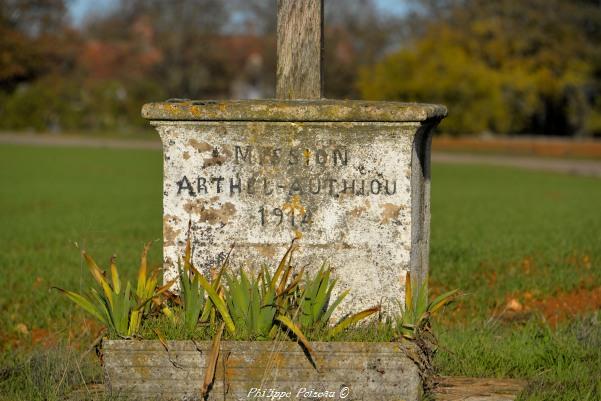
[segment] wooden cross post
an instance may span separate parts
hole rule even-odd
[[[277,33],[277,68],[276,99],[321,99],[323,91],[323,0],[278,0]]]

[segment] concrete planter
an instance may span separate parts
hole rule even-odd
[[[398,343],[381,343],[319,342],[312,343],[317,355],[316,370],[298,344],[291,341],[269,342],[227,341],[222,343],[213,386],[207,400],[345,400],[412,401],[421,399],[421,381],[417,367],[405,354]],[[108,340],[103,343],[105,385],[108,393],[114,396],[126,396],[138,400],[199,400],[210,342],[174,341],[168,342],[169,352],[157,341]]]

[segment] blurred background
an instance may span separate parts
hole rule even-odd
[[[486,135],[592,137],[601,135],[601,0],[327,0],[325,14],[325,95],[329,98],[343,98],[434,102],[446,104],[451,112],[438,131],[453,136]],[[276,2],[267,0],[1,0],[0,5],[0,131],[21,132],[133,135],[148,126],[140,116],[142,103],[170,98],[269,98],[274,96],[276,34]]]
[[[439,373],[452,376],[516,378],[527,382],[519,401],[597,401],[601,399],[601,179],[601,0],[325,0],[325,96],[335,98],[413,101],[446,104],[450,115],[439,125],[433,143],[430,266],[430,289],[434,296],[459,287],[467,296],[440,316],[435,327],[441,346],[435,361]],[[103,327],[51,288],[55,286],[85,292],[93,283],[80,254],[84,248],[104,267],[114,253],[125,277],[134,278],[143,244],[154,239],[149,262],[156,267],[162,259],[162,156],[159,136],[139,114],[143,103],[174,98],[270,98],[275,94],[276,0],[0,0],[0,283],[0,401],[109,400],[102,397],[102,370],[91,346]]]

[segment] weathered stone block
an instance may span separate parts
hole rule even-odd
[[[298,344],[290,341],[261,342],[225,341],[221,345],[214,382],[207,400],[237,401],[242,400],[299,400],[303,399],[320,400],[342,400],[415,401],[421,399],[421,381],[417,367],[405,354],[398,343],[312,343],[316,356],[313,365]],[[168,352],[159,341],[140,341],[119,340],[103,342],[105,383],[111,396],[126,396],[138,400],[201,400],[200,391],[204,378],[207,357],[211,342],[173,341],[167,344]]]
[[[429,213],[429,162],[430,130],[447,114],[443,106],[386,102],[322,101],[253,101],[201,102],[179,101],[146,105],[142,113],[158,129],[164,148],[164,259],[166,280],[176,276],[178,259],[182,257],[189,221],[191,222],[195,264],[206,272],[223,261],[231,246],[235,246],[232,259],[234,265],[267,263],[272,267],[293,238],[301,238],[296,262],[318,269],[324,261],[333,266],[339,279],[337,291],[352,290],[340,308],[337,316],[381,303],[385,311],[392,311],[404,293],[400,279],[410,270],[423,278],[428,269]]]

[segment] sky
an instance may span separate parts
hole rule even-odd
[[[88,13],[105,12],[108,10],[118,2],[118,0],[71,0],[70,9],[71,16],[75,24],[80,25]],[[407,8],[406,0],[375,0],[379,8],[386,11],[388,13],[403,14]]]
[[[80,24],[89,13],[103,12],[109,9],[118,2],[115,0],[71,0],[69,7],[71,16],[75,24]]]

